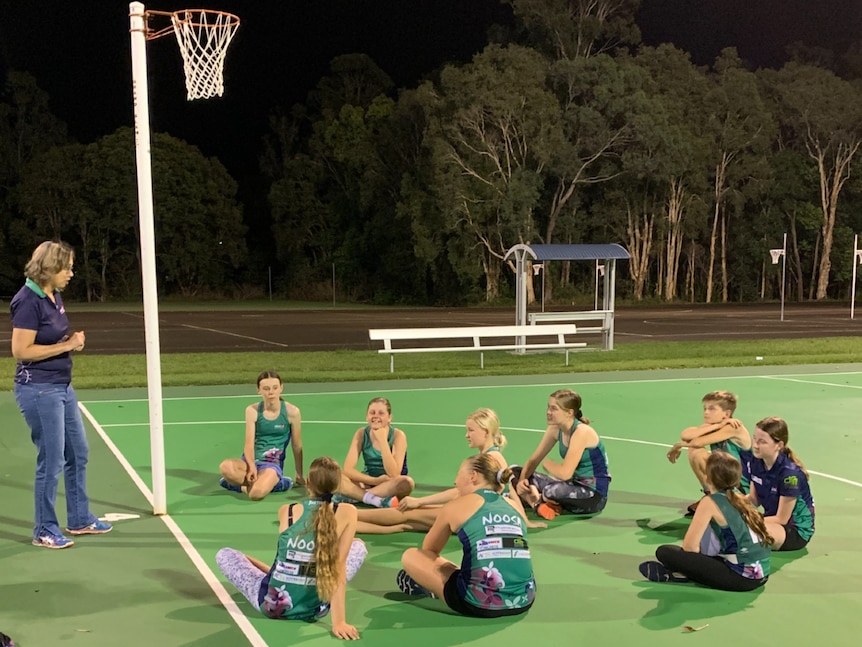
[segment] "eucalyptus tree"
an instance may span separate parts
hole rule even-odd
[[[790,63],[778,71],[762,70],[762,78],[775,103],[775,109],[781,128],[781,141],[807,155],[816,169],[819,177],[819,202],[822,216],[815,296],[818,300],[826,298],[830,280],[833,240],[839,212],[839,201],[842,190],[850,177],[851,165],[862,144],[862,93],[858,86],[841,79],[831,72],[813,66]]]
[[[641,0],[506,0],[512,5],[514,14],[527,31],[527,43],[556,60],[569,60],[588,57],[611,52],[620,47],[640,43],[640,32],[635,22],[636,14]]]
[[[762,190],[769,175],[768,152],[777,131],[774,119],[761,95],[759,85],[754,74],[744,68],[735,49],[725,49],[716,61],[709,77],[712,85],[706,96],[705,112],[708,116],[707,132],[712,135],[710,150],[714,163],[713,186],[713,214],[711,231],[709,237],[709,260],[706,275],[706,303],[712,302],[717,249],[720,245],[721,300],[726,303],[729,297],[728,254],[728,234],[731,204],[738,204],[741,212],[745,208],[746,196],[754,191]],[[745,223],[741,222],[739,227],[744,229]]]
[[[278,258],[289,266],[291,284],[328,286],[331,268],[336,264],[343,288],[356,298],[397,299],[399,293],[411,291],[395,284],[413,275],[403,264],[411,262],[410,248],[397,245],[411,229],[409,224],[397,218],[396,207],[402,171],[390,135],[396,102],[388,96],[393,86],[391,79],[365,54],[350,54],[332,59],[329,75],[320,80],[305,106],[295,108],[289,118],[273,119],[268,151],[263,161],[272,181],[269,197]]]
[[[709,182],[709,138],[707,130],[706,98],[709,87],[705,72],[692,64],[688,54],[670,45],[662,45],[656,48],[643,47],[633,59],[650,78],[649,93],[653,107],[658,102],[661,110],[638,122],[638,128],[648,129],[639,135],[647,152],[639,163],[645,169],[649,169],[649,179],[646,187],[651,193],[645,205],[662,204],[662,212],[658,222],[651,220],[639,221],[645,226],[656,226],[656,253],[658,260],[657,294],[666,301],[674,300],[678,296],[680,263],[685,239],[697,234],[705,205],[704,198]]]
[[[501,262],[512,244],[530,242],[537,235],[535,213],[546,170],[555,148],[562,144],[559,103],[546,86],[550,63],[535,50],[515,45],[505,47],[490,45],[467,65],[446,67],[440,74],[439,102],[429,135],[434,158],[435,188],[448,229],[472,242],[469,247],[452,249],[478,258],[484,279],[486,301],[499,295]]]

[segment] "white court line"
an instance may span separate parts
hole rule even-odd
[[[858,389],[862,389],[862,386],[855,385],[839,384],[809,380],[804,380],[779,376],[769,376],[765,378],[768,379],[808,384],[830,386],[842,388]]]
[[[268,647],[266,642],[243,613],[188,538],[175,522],[170,515],[159,515],[160,518],[185,552],[226,610],[253,647]],[[84,415],[89,421],[107,446],[152,507],[153,503],[153,497],[152,493],[116,445],[112,442],[103,429],[83,404],[79,403],[79,407]]]
[[[227,336],[235,337],[258,342],[284,348],[289,348],[288,344],[281,343],[241,334],[205,327],[198,326],[187,324],[181,324],[181,327],[204,331],[220,334]]]
[[[283,393],[283,397],[320,396],[351,395],[353,394],[406,393],[421,391],[443,391],[500,389],[533,387],[550,388],[560,387],[560,380],[548,383],[530,384],[482,385],[441,387],[388,388],[385,382],[380,382],[381,388],[370,390],[362,390]],[[702,381],[711,380],[723,380],[784,378],[788,379],[795,376],[808,377],[851,375],[861,375],[861,371],[844,371],[844,372],[789,374],[783,376],[761,375],[724,376],[696,378],[689,377],[622,380],[605,380],[576,383],[583,386],[660,383],[685,382],[697,379]],[[258,394],[241,395],[169,397],[162,398],[162,401],[185,401],[219,399],[258,399]],[[90,404],[148,402],[147,398],[132,398],[128,399],[86,401]]]
[[[396,425],[406,427],[433,427],[464,428],[463,423],[436,423],[401,421],[392,421]],[[602,435],[602,440],[607,440],[667,448],[672,447],[671,444],[659,442]],[[304,424],[325,425],[364,425],[366,421],[308,420]],[[241,424],[242,421],[203,421],[199,422],[184,422],[174,423],[164,422],[164,426],[184,425],[188,426],[195,425]],[[809,473],[825,478],[862,488],[862,483],[825,473],[809,470]],[[542,434],[545,430],[515,427],[501,427],[502,432],[517,431]],[[115,428],[144,426],[148,423],[118,423],[102,425],[103,428]],[[141,480],[139,487],[151,503],[151,496],[148,490]],[[80,405],[94,426],[99,430],[99,426],[82,405]],[[134,481],[138,482],[137,476],[130,464],[127,468]],[[128,464],[117,449],[117,457],[124,466]],[[110,447],[114,447],[103,431],[99,431]]]

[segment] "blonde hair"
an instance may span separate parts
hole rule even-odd
[[[588,418],[584,417],[581,410],[582,402],[581,395],[570,389],[559,389],[551,394],[550,397],[555,399],[559,406],[565,410],[572,411],[575,418],[586,425],[590,423]]]
[[[498,416],[492,409],[486,408],[479,408],[468,416],[467,420],[472,421],[482,429],[489,433],[495,445],[501,450],[506,446],[507,440],[500,430],[500,424]]]
[[[310,465],[307,484],[309,490],[312,494],[324,498],[324,503],[319,506],[312,519],[311,523],[315,538],[316,586],[318,596],[323,603],[330,601],[343,576],[342,563],[339,559],[337,524],[333,507],[330,503],[332,494],[339,488],[341,480],[341,469],[337,462],[329,457],[318,457]]]
[[[716,403],[722,410],[727,411],[732,415],[737,407],[738,403],[737,396],[729,391],[720,390],[707,393],[702,399],[702,403]]]
[[[70,269],[74,261],[74,252],[71,246],[61,241],[45,241],[38,246],[25,266],[24,271],[25,277],[31,280],[41,287],[47,284],[52,276],[65,269]]]
[[[769,533],[762,514],[737,490],[740,486],[742,470],[741,464],[735,457],[728,453],[720,451],[714,451],[709,454],[706,464],[706,472],[710,483],[717,492],[723,492],[733,507],[737,509],[748,526],[760,539],[763,546],[770,546],[774,543],[774,539]]]
[[[789,436],[788,426],[785,420],[779,417],[768,417],[756,423],[756,427],[766,433],[776,442],[782,442],[784,446],[781,451],[794,463],[798,466],[808,481],[809,475],[802,462],[792,449],[788,446]]]
[[[507,467],[499,468],[496,460],[487,453],[479,453],[463,461],[470,469],[478,473],[491,488],[498,492],[502,491],[504,485],[509,482],[512,477],[513,473],[511,469]]]

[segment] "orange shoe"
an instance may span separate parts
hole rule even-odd
[[[542,518],[548,520],[552,520],[562,512],[562,508],[558,503],[552,502],[540,502],[534,509],[537,514]]]

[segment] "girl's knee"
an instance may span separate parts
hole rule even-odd
[[[422,557],[419,548],[413,547],[404,551],[401,559],[402,567],[409,572],[417,563]]]
[[[264,488],[252,488],[248,490],[248,496],[250,500],[254,501],[258,501],[262,500],[266,497],[269,492]]]
[[[401,497],[408,496],[413,490],[415,486],[414,480],[408,476],[401,476],[396,483],[395,492],[395,496]]]

